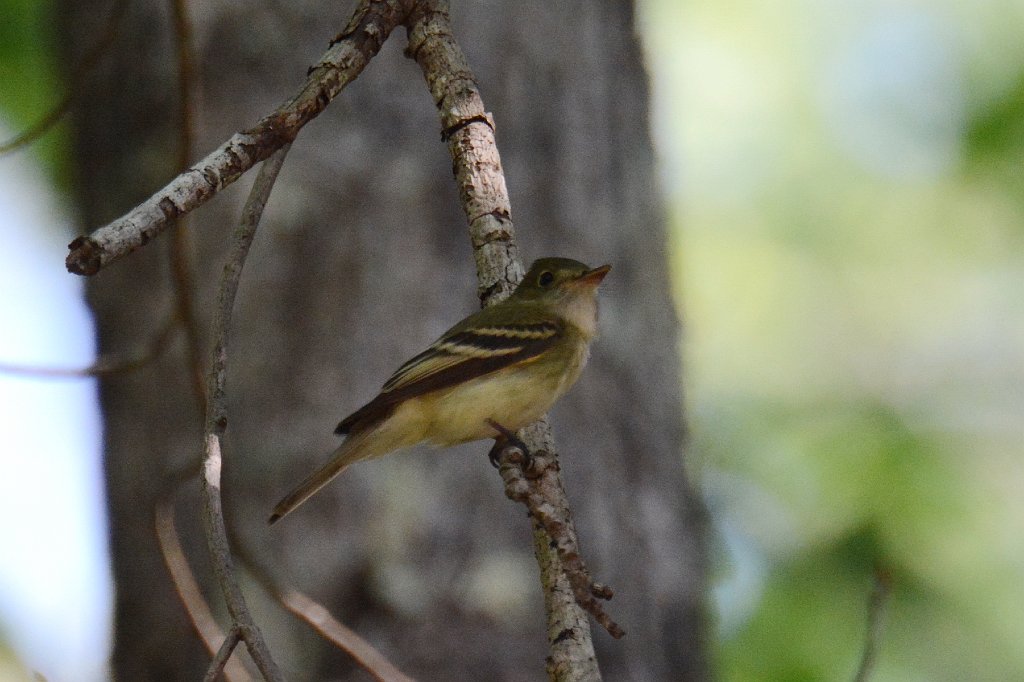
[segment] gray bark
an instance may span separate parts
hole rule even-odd
[[[506,501],[483,442],[448,451],[417,450],[357,466],[296,513],[269,529],[264,520],[276,498],[319,463],[336,442],[331,432],[337,421],[372,397],[391,371],[477,305],[471,251],[435,112],[417,66],[402,55],[406,35],[400,29],[362,75],[295,143],[270,202],[239,290],[228,390],[230,397],[224,476],[227,521],[282,577],[304,588],[416,678],[534,680],[543,675],[544,623],[528,524],[521,507]],[[628,2],[536,2],[454,2],[455,27],[495,119],[523,259],[559,254],[614,268],[603,288],[601,335],[580,384],[553,411],[552,419],[583,551],[595,578],[617,589],[608,611],[629,633],[618,642],[595,629],[598,659],[607,680],[705,679],[703,516],[685,476],[677,322],[669,296],[664,220],[657,195],[647,120],[647,86]],[[207,662],[162,567],[152,531],[153,504],[170,474],[198,461],[200,410],[193,404],[181,334],[168,353],[149,367],[102,382],[111,536],[117,596],[114,671],[119,680],[198,679]],[[134,2],[116,48],[92,79],[75,114],[75,162],[83,224],[91,229],[118,216],[173,175],[175,80],[165,2]],[[282,101],[348,18],[352,3],[198,3],[193,9],[200,83],[198,157]],[[89,289],[102,350],[126,349],[159,327],[171,304],[165,236],[94,277]],[[362,679],[341,656],[247,585],[261,624],[288,679]],[[206,326],[226,243],[250,180],[243,180],[193,217],[199,313]],[[85,0],[60,4],[65,43],[72,57],[90,44],[107,3]],[[198,520],[198,484],[180,492],[179,524],[194,569],[206,585],[212,584]]]

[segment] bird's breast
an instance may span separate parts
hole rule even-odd
[[[543,357],[472,380],[461,385],[418,397],[420,411],[429,423],[424,438],[437,446],[447,446],[496,436],[494,429],[487,424],[489,418],[511,430],[516,430],[540,418],[568,389],[578,378],[586,359],[586,344],[580,344],[578,348],[568,347],[564,357]]]

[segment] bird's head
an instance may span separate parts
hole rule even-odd
[[[565,258],[551,257],[540,259],[534,262],[513,294],[512,299],[536,302],[552,306],[553,311],[577,325],[589,336],[593,334],[596,323],[596,290],[611,268],[608,264],[592,268],[578,261]]]

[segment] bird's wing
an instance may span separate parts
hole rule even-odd
[[[565,332],[564,325],[556,319],[539,317],[512,324],[487,324],[487,316],[478,314],[479,318],[475,316],[451,329],[424,351],[404,364],[389,378],[376,398],[340,423],[335,433],[343,435],[359,423],[374,423],[388,416],[397,404],[407,399],[452,386],[466,380],[534,359],[558,341]],[[478,324],[466,324],[475,318]]]

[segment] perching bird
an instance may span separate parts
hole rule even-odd
[[[545,258],[535,261],[517,288],[506,300],[472,314],[447,331],[427,349],[401,366],[385,383],[379,395],[340,423],[334,433],[347,436],[325,465],[301,483],[277,504],[268,520],[272,524],[299,506],[353,462],[372,458],[425,441],[437,446],[450,446],[480,439],[495,438],[497,447],[508,441],[514,431],[539,419],[575,382],[583,369],[597,325],[597,288],[610,269],[609,264],[592,269],[577,261],[563,258]]]

